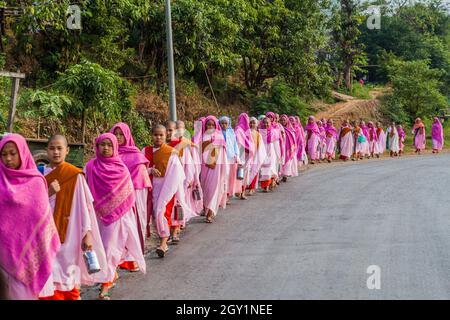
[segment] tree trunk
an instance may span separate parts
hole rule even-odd
[[[351,63],[348,62],[345,67],[344,72],[345,81],[346,85],[347,88],[350,93],[352,92],[352,67]]]

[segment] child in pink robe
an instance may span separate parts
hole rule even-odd
[[[307,147],[307,151],[311,161],[311,164],[314,164],[319,158],[318,149],[320,141],[320,131],[314,117],[311,115],[308,119],[308,122],[306,126],[307,136],[307,141],[306,143]]]
[[[337,131],[333,124],[333,120],[328,118],[327,125],[325,128],[326,140],[325,139],[326,147],[326,158],[329,163],[335,158],[335,153],[337,137]]]
[[[201,143],[202,157],[202,162],[200,179],[203,192],[204,209],[206,217],[205,222],[212,223],[214,218],[217,214],[219,207],[226,208],[227,192],[226,188],[227,184],[226,167],[227,163],[226,152],[226,143],[217,118],[213,116],[208,116],[203,121],[201,133],[198,139]]]
[[[417,118],[414,125],[412,129],[412,133],[414,134],[414,139],[415,153],[416,153],[420,154],[422,150],[424,150],[426,146],[426,136],[425,127],[421,119]]]
[[[133,183],[130,172],[119,156],[119,148],[116,136],[110,133],[106,133],[99,136],[95,141],[96,157],[87,163],[85,170],[88,184],[94,199],[94,207],[96,212],[103,244],[105,249],[107,262],[107,276],[108,282],[103,283],[99,297],[100,299],[109,300],[110,296],[109,290],[114,286],[118,278],[117,269],[120,264],[124,262],[124,257],[131,257],[132,261],[136,261],[140,270],[145,274],[146,266],[143,254],[143,240],[138,231],[139,218],[135,206],[136,198]]]
[[[339,140],[340,158],[341,160],[346,161],[352,156],[354,149],[354,140],[351,127],[350,126],[348,120],[344,120],[344,121],[340,130],[339,136]]]

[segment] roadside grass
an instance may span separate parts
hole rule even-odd
[[[352,91],[351,92],[345,88],[346,89],[340,89],[339,92],[348,95],[352,96],[359,99],[364,99],[368,100],[372,99],[371,95],[370,94],[371,90],[383,88],[385,88],[381,85],[369,83],[364,83],[366,84],[362,85],[358,82],[354,82],[352,87]]]

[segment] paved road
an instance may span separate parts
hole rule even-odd
[[[179,245],[162,260],[149,254],[147,275],[137,274],[124,274],[118,286],[112,293],[113,299],[450,299],[450,155],[439,155],[383,160],[374,160],[314,168],[282,185],[275,193],[255,195],[250,201],[235,201],[219,215],[215,224],[208,225],[199,220],[192,223]],[[371,264],[381,268],[381,290],[368,290],[366,282],[369,275],[366,271]]]

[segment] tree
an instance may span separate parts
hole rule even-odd
[[[342,63],[342,69],[338,71],[338,85],[339,87],[341,75],[343,75],[346,87],[350,93],[352,91],[352,87],[354,72],[360,70],[359,66],[366,64],[366,61],[364,51],[364,45],[358,41],[360,35],[361,33],[360,26],[366,17],[362,14],[362,7],[358,0],[340,0],[338,6],[333,7],[332,22],[332,33],[334,44],[335,42],[336,53]]]
[[[407,3],[400,6],[394,6],[387,12],[382,12],[382,24],[380,30],[369,30],[366,28],[361,28],[361,33],[360,42],[365,44],[370,64],[375,65],[379,65],[383,63],[386,53],[391,53],[403,60],[410,61],[417,60],[430,59],[430,68],[438,68],[447,72],[446,79],[444,86],[447,96],[450,92],[450,16],[442,0],[433,0],[425,2]],[[387,70],[377,68],[370,72],[370,78],[376,81],[387,81]],[[389,4],[394,1],[388,1]]]
[[[129,83],[125,80],[121,78],[114,72],[103,68],[98,64],[84,60],[82,63],[72,66],[59,76],[55,84],[56,89],[71,96],[74,103],[69,113],[81,116],[82,120],[82,142],[85,143],[86,126],[87,118],[90,114],[94,116],[96,112],[104,115],[110,120],[120,119],[123,114],[130,111],[132,106],[129,98],[131,93],[131,88]]]
[[[440,79],[443,73],[440,69],[430,69],[430,60],[405,61],[394,59],[388,63],[387,67],[389,78],[392,84],[393,89],[392,94],[395,98],[397,102],[408,114],[411,120],[417,117],[429,118],[437,114],[439,111],[447,106],[446,97],[438,90],[442,83]]]

